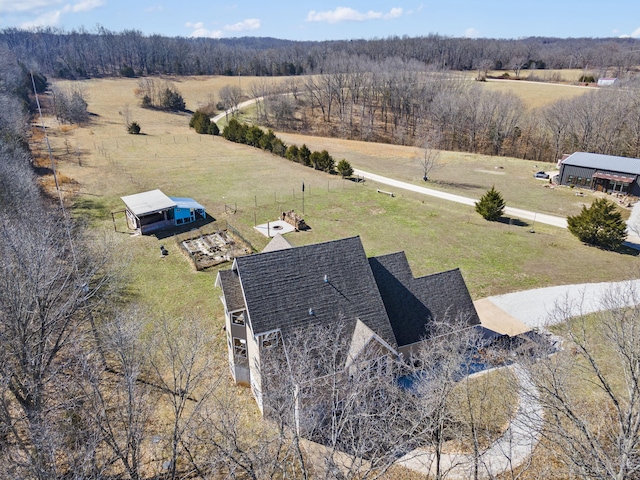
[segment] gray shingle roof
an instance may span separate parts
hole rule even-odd
[[[294,246],[278,232],[272,239],[265,247],[261,252],[268,252],[286,249],[291,248]]]
[[[245,308],[244,300],[240,283],[237,273],[232,270],[222,270],[218,272],[218,280],[224,296],[228,311],[232,312],[233,311],[244,310]]]
[[[591,153],[583,152],[575,152],[564,160],[563,159],[562,164],[605,170],[624,173],[628,173],[636,175],[640,175],[640,159],[636,158],[624,157]]]
[[[338,324],[342,319],[349,327],[343,334],[351,336],[357,318],[395,349],[397,344],[394,334],[359,237],[352,237],[334,241],[283,250],[262,253],[236,258],[236,264],[254,334],[280,329],[284,334],[320,324],[327,325]]]
[[[369,262],[380,292],[399,346],[409,345],[429,337],[429,325],[434,319],[449,320],[459,317],[466,320],[470,326],[481,323],[463,278],[459,269],[452,270],[418,278],[414,278],[404,252],[400,252],[383,256],[370,258]]]

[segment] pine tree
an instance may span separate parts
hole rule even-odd
[[[351,165],[346,159],[341,159],[338,163],[336,167],[338,172],[342,177],[343,178],[349,177],[354,174],[353,173],[353,169]]]
[[[491,221],[496,221],[502,216],[505,206],[505,202],[501,194],[493,187],[485,193],[475,205],[475,210],[485,219]]]
[[[570,216],[567,218],[568,230],[580,240],[585,243],[611,250],[617,249],[626,239],[626,224],[623,219],[615,204],[603,198],[601,199],[596,199],[589,208],[583,206],[581,213],[575,216]]]

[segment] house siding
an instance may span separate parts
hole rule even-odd
[[[565,165],[563,164],[561,168],[560,177],[560,184],[565,185],[574,185],[589,188],[591,187],[592,178],[597,169],[593,168],[582,167],[571,165]],[[577,180],[578,178],[585,179],[590,179],[589,184],[578,184]]]

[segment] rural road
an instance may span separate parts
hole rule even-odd
[[[354,174],[365,179],[393,187],[411,191],[467,205],[474,206],[477,200],[470,198],[415,185],[368,172],[358,169],[354,169]],[[505,207],[505,214],[516,217],[523,220],[529,220],[562,228],[567,228],[567,223],[566,218],[559,217],[551,215],[532,212],[526,210],[510,207]]]

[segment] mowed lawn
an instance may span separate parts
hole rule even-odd
[[[80,128],[62,128],[50,119],[50,138],[60,173],[74,181],[63,184],[64,190],[78,192],[73,200],[95,229],[117,237],[117,255],[122,258],[131,279],[130,295],[162,312],[177,316],[197,312],[222,322],[220,301],[213,285],[216,271],[196,272],[171,238],[134,237],[124,232],[122,213],[116,214],[118,233],[113,233],[112,213],[124,209],[119,197],[160,187],[167,195],[191,197],[202,203],[217,221],[228,221],[259,250],[269,241],[253,229],[254,224],[275,220],[281,211],[292,209],[302,213],[302,181],[305,185],[304,217],[312,230],[288,234],[287,238],[297,246],[359,234],[369,256],[405,250],[415,275],[423,275],[460,267],[474,298],[529,288],[558,284],[613,280],[633,277],[635,256],[606,252],[580,244],[568,231],[536,224],[534,234],[529,224],[487,223],[470,207],[396,190],[394,198],[376,192],[376,184],[359,184],[307,168],[253,148],[227,142],[223,138],[198,135],[188,128],[189,115],[141,110],[133,93],[135,80],[93,80],[81,83],[86,92],[92,117],[91,125]],[[550,213],[575,212],[585,200],[567,189],[549,189],[533,178],[534,164],[512,159],[445,154],[446,163],[432,174],[436,186],[475,197],[493,184],[503,192],[508,204]],[[414,159],[418,151],[411,148],[281,135],[288,142],[306,141],[312,149],[326,148],[336,159],[347,158],[357,167],[418,183],[422,174]],[[200,79],[182,81],[178,85],[191,109],[221,87]],[[133,119],[140,122],[144,135],[127,135],[119,112],[128,103]],[[169,256],[161,259],[159,245],[169,248]]]
[[[442,152],[437,166],[429,172],[429,182],[423,182],[423,170],[419,161],[425,153],[419,148],[398,146],[332,138],[321,138],[302,135],[276,132],[287,144],[306,145],[312,150],[327,149],[336,160],[346,158],[355,168],[426,187],[477,199],[493,186],[502,193],[507,205],[537,212],[561,216],[574,215],[580,212],[583,205],[589,206],[596,195],[590,190],[551,186],[548,180],[535,179],[533,174],[543,169],[552,175],[559,173],[555,164],[536,162],[507,157],[498,157],[460,152]]]

